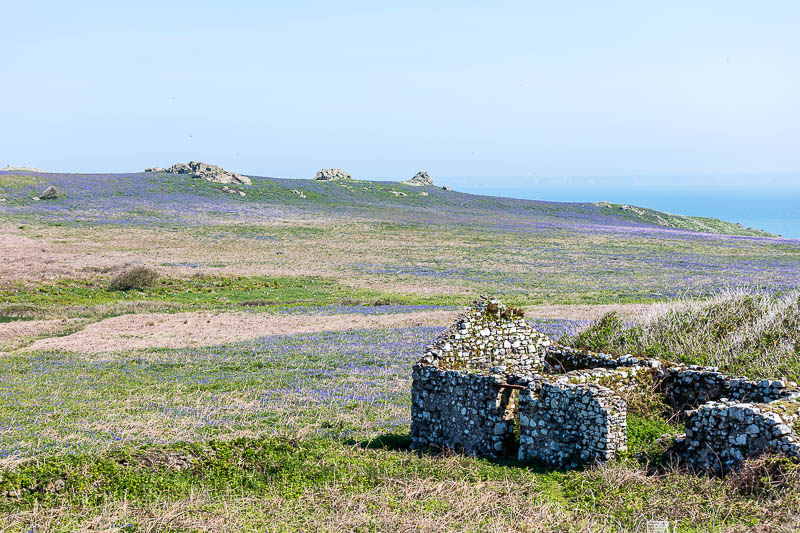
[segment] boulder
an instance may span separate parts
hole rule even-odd
[[[352,176],[347,172],[341,169],[331,168],[327,168],[319,171],[315,175],[314,179],[320,181],[331,181],[348,180],[352,180]]]
[[[161,167],[150,167],[145,169],[145,172],[162,172],[165,170]]]
[[[59,194],[57,190],[54,186],[48,186],[39,196],[40,199],[45,200],[56,199]]]
[[[165,172],[175,174],[186,174],[191,175],[196,178],[200,178],[210,182],[226,184],[231,183],[249,185],[252,183],[249,177],[234,173],[226,170],[216,165],[200,162],[192,161],[188,163],[177,163],[165,170]]]
[[[414,186],[418,186],[435,185],[433,180],[430,177],[428,173],[424,171],[420,171],[410,179],[403,183]]]

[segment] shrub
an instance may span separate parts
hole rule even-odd
[[[123,291],[134,289],[143,289],[151,286],[155,283],[159,276],[157,272],[149,267],[141,266],[136,266],[124,270],[114,277],[109,284],[108,290]]]
[[[640,347],[638,342],[641,332],[637,327],[628,328],[616,312],[611,312],[606,314],[588,328],[575,336],[571,342],[572,345],[594,351],[606,351],[610,350],[616,352],[639,351]]]

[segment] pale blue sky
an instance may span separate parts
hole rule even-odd
[[[639,176],[800,172],[800,1],[543,2],[146,2],[49,2],[0,0],[3,34],[0,59],[0,164],[34,165],[44,169],[70,171],[135,171],[197,158],[254,175],[309,177],[320,167],[343,167],[359,178],[404,178],[423,168],[435,176],[517,176],[516,182],[551,176]]]

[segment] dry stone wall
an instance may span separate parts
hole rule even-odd
[[[782,454],[791,457],[800,457],[800,440],[797,433],[798,410],[799,404],[791,399],[764,404],[742,403],[729,400],[707,402],[696,410],[688,412],[685,435],[680,438],[673,452],[686,463],[705,470],[724,471],[734,468],[745,459],[768,453]]]
[[[451,370],[440,370],[430,366],[417,366],[413,370],[411,435],[413,448],[420,449],[431,447],[447,448],[473,455],[494,457],[507,454],[514,441],[514,417],[515,407],[512,389],[498,387],[505,381],[498,375],[483,375]]]
[[[767,403],[789,396],[796,387],[795,383],[778,380],[767,380],[755,381],[740,377],[732,377],[725,374],[712,367],[687,366],[674,366],[665,369],[662,387],[666,394],[667,401],[675,411],[679,412],[689,408],[697,407],[705,402],[719,400],[725,398],[744,402]]]
[[[626,403],[607,388],[592,384],[544,383],[537,392],[528,387],[519,394],[519,418],[520,438],[518,456],[520,460],[536,459],[557,467],[573,468],[586,463],[604,462],[614,457],[617,451],[625,450]]]
[[[523,317],[494,300],[482,299],[477,301],[473,307],[461,315],[452,326],[441,335],[434,344],[428,347],[419,363],[450,369],[474,369],[489,370],[495,367],[501,367],[501,372],[523,374],[540,373],[543,368],[546,349],[552,344],[548,337],[529,326]]]
[[[505,307],[499,301],[482,298],[463,314],[425,352],[413,369],[412,402],[412,447],[417,448],[451,448],[468,454],[493,457],[514,454],[521,460],[534,459],[553,466],[567,468],[609,460],[627,447],[627,399],[639,400],[638,394],[664,398],[664,408],[685,421],[687,435],[678,437],[671,453],[685,464],[708,470],[725,471],[745,459],[770,452],[800,458],[800,390],[795,383],[778,380],[755,381],[727,375],[712,367],[688,366],[642,357],[606,354],[560,346],[530,327],[518,311]]]

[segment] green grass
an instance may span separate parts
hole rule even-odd
[[[680,424],[672,424],[656,414],[645,416],[628,413],[627,420],[628,456],[637,457],[642,454],[649,459],[660,460],[670,442],[667,437],[677,435],[683,432],[685,428]]]
[[[17,189],[37,185],[41,184],[41,179],[35,176],[29,175],[0,175],[0,191],[13,189]]]
[[[362,531],[380,530],[398,521],[429,525],[430,530],[443,530],[440,516],[449,518],[448,530],[467,531],[504,528],[534,531],[632,531],[647,518],[670,518],[680,531],[720,531],[729,526],[750,527],[761,522],[776,524],[796,510],[797,487],[778,487],[758,496],[741,493],[730,481],[685,474],[643,475],[639,468],[621,462],[579,472],[546,471],[529,465],[500,465],[485,460],[454,456],[421,456],[402,449],[369,449],[322,439],[291,440],[271,438],[252,438],[121,450],[100,455],[57,456],[0,473],[0,510],[14,531],[21,531],[32,524],[34,508],[39,515],[55,514],[63,531],[105,514],[124,501],[126,509],[118,514],[129,531],[144,531],[165,519],[172,531],[182,530],[179,522],[140,511],[168,507],[170,503],[197,502],[196,512],[204,511],[208,524],[228,506],[238,510],[227,525],[232,530],[254,530],[269,524],[282,530],[335,528],[355,522]],[[348,510],[348,505],[359,502],[363,505]],[[275,505],[258,505],[265,500]]]
[[[319,277],[213,276],[196,276],[187,278],[160,278],[152,287],[124,291],[108,290],[109,278],[101,277],[86,279],[61,279],[52,283],[35,285],[17,283],[0,291],[0,316],[9,321],[17,316],[45,316],[65,313],[69,316],[109,316],[126,312],[123,308],[116,309],[112,305],[127,302],[145,302],[171,304],[166,310],[173,312],[207,309],[222,310],[239,310],[257,308],[264,310],[296,306],[319,306],[336,304],[353,305],[360,304],[371,305],[376,302],[402,304],[452,305],[464,303],[465,298],[451,295],[436,296],[406,295],[366,289],[351,288],[331,279]]]
[[[775,236],[763,230],[752,228],[746,228],[736,223],[708,217],[676,215],[636,206],[629,206],[627,210],[622,209],[623,204],[607,204],[606,210],[614,212],[632,220],[683,230],[708,233],[717,233],[730,235],[753,236]]]

